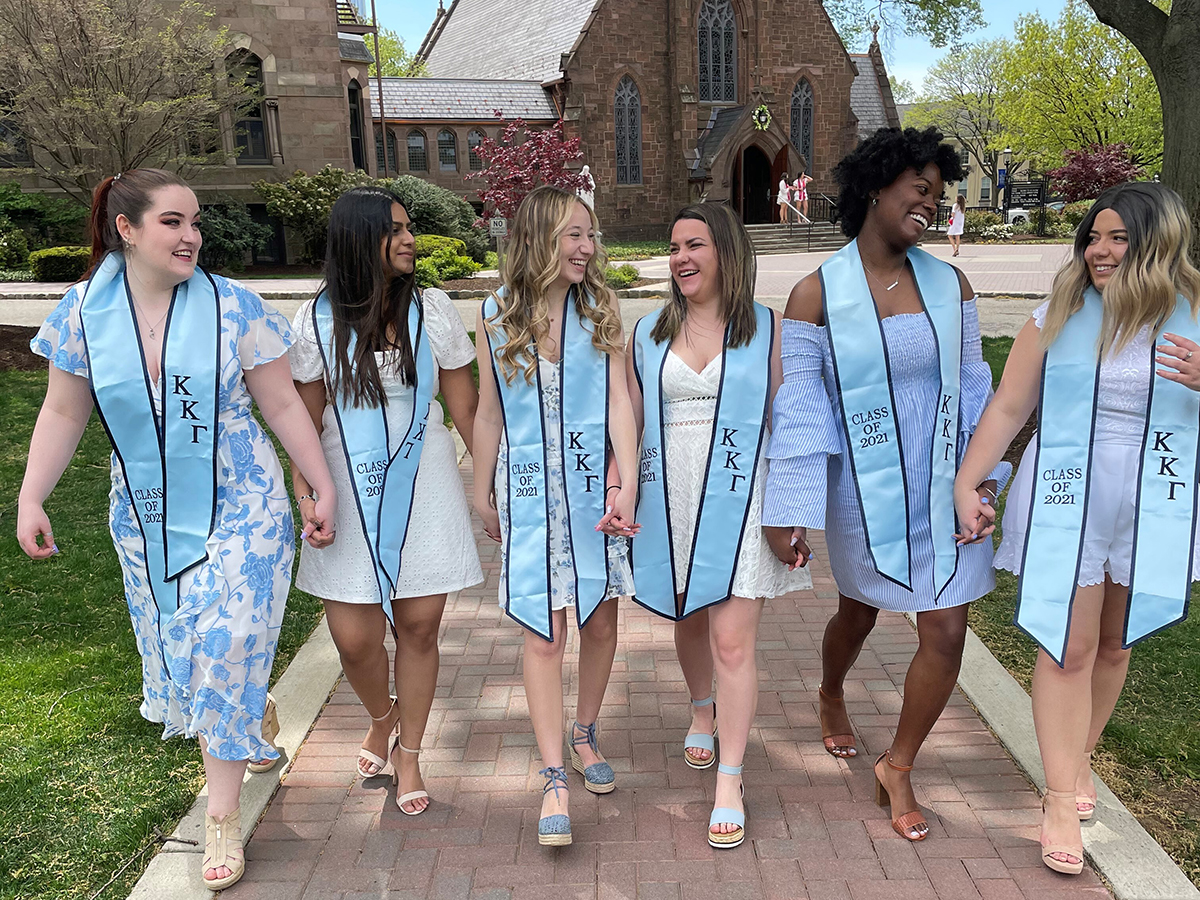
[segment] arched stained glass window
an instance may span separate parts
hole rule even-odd
[[[438,135],[438,147],[439,169],[443,171],[457,171],[457,144],[455,134],[449,130],[441,130]]]
[[[483,131],[473,130],[468,133],[468,149],[469,169],[472,171],[480,171],[484,168],[482,159],[476,152],[484,137]]]
[[[730,0],[702,0],[698,20],[699,98],[700,102],[737,102],[736,66],[736,56],[737,28],[736,17]]]
[[[640,92],[632,77],[625,75],[618,84],[615,93],[616,178],[617,184],[642,184],[642,166],[641,107]]]
[[[790,139],[795,149],[805,160],[805,173],[811,176],[813,169],[814,96],[811,85],[807,79],[801,79],[796,85],[791,95]]]
[[[407,146],[408,167],[409,171],[427,171],[428,165],[425,135],[419,131],[413,130],[407,136],[406,142]]]

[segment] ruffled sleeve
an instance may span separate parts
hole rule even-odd
[[[240,365],[245,371],[283,357],[293,342],[293,335],[287,319],[272,307],[266,304],[258,294],[239,283],[228,279],[220,278],[218,283],[226,300],[223,316],[226,321],[226,331],[233,330]]]
[[[426,325],[434,357],[439,367],[447,370],[460,368],[470,364],[476,357],[475,348],[453,302],[444,291],[428,288],[422,292]]]
[[[992,385],[993,377],[990,365],[983,359],[979,320],[976,299],[963,303],[961,374],[959,438],[959,463],[965,455],[967,445],[993,395]],[[1001,461],[992,471],[986,480],[993,479],[998,483],[997,494],[1004,488],[1012,474],[1011,463]]]
[[[824,378],[828,348],[826,329],[809,323],[785,319],[782,324],[782,357],[784,380],[774,399],[772,430],[767,456],[769,461],[762,520],[764,526],[824,528],[828,485],[828,455],[842,453],[842,442]]]
[[[29,344],[32,352],[48,360],[50,364],[67,373],[87,378],[89,374],[88,361],[79,311],[81,296],[78,285],[69,288],[56,308],[52,311]]]
[[[309,300],[302,304],[295,315],[292,325],[294,342],[288,350],[288,358],[292,373],[293,380],[305,384],[315,382],[324,378],[325,372],[324,362],[317,339],[312,318],[312,306],[314,301]]]

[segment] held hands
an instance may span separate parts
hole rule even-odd
[[[961,532],[954,535],[959,546],[976,543],[991,535],[994,530],[996,510],[994,506],[995,496],[986,486],[990,481],[975,488],[955,488],[955,505]]]
[[[336,536],[336,516],[337,506],[336,495],[332,492],[328,492],[315,501],[310,497],[300,501],[299,506],[302,524],[301,540],[305,540],[313,548],[319,549],[332,545]]]
[[[633,521],[637,494],[636,487],[625,487],[610,485],[606,490],[606,512],[597,525],[595,529],[611,536],[622,537],[634,537],[641,531],[641,525]]]
[[[1161,344],[1156,347],[1156,361],[1158,365],[1167,367],[1156,369],[1157,374],[1161,377],[1178,382],[1195,391],[1200,391],[1200,355],[1193,359],[1193,355],[1200,350],[1200,345],[1189,339],[1170,333],[1164,333],[1163,338],[1171,344]]]
[[[489,492],[486,498],[476,495],[474,503],[475,510],[482,520],[485,534],[498,544],[501,540],[499,516],[495,505],[494,492]]]
[[[790,571],[807,565],[813,558],[812,552],[806,542],[806,528],[802,527],[790,528],[778,526],[764,526],[763,531],[772,551],[780,561],[787,565]]]
[[[49,558],[59,552],[54,540],[50,523],[41,505],[20,503],[18,511],[17,534],[20,547],[32,559],[37,560]],[[37,543],[40,536],[41,544]]]

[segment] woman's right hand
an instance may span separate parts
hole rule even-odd
[[[992,503],[985,503],[977,488],[956,485],[954,495],[955,505],[961,532],[954,535],[959,545],[978,543],[994,531],[996,510]]]
[[[500,524],[498,512],[494,504],[493,495],[489,494],[487,498],[476,496],[474,506],[483,523],[485,534],[497,543],[501,542]]]
[[[802,527],[791,528],[780,526],[764,526],[763,531],[770,548],[779,560],[788,566],[790,570],[805,566],[812,558],[811,550],[806,542],[806,529]]]
[[[329,546],[334,542],[336,535],[335,519],[336,515],[336,498],[327,499],[323,496],[321,501],[315,501],[311,498],[306,498],[298,502],[302,523],[302,539],[315,549],[319,549]]]
[[[17,523],[17,537],[22,550],[32,559],[36,560],[49,558],[59,552],[55,544],[50,522],[41,504],[29,504],[19,503]],[[43,542],[38,543],[39,536]]]

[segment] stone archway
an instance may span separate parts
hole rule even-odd
[[[772,161],[766,152],[756,144],[750,144],[741,153],[741,203],[742,219],[745,224],[765,224],[773,221],[773,206],[775,186],[772,182]]]

